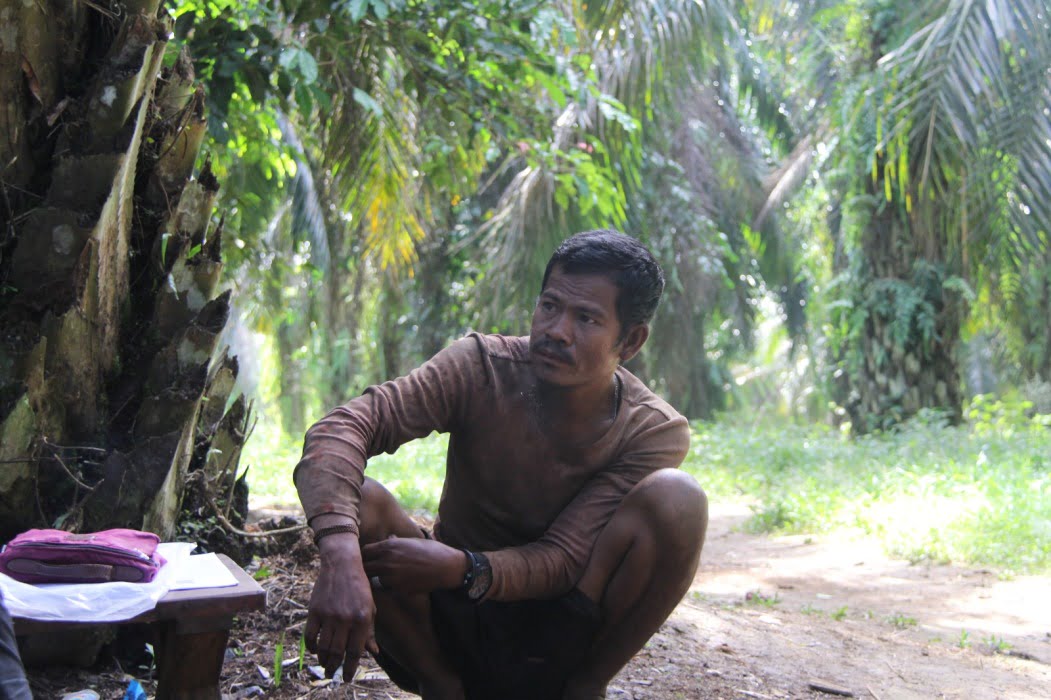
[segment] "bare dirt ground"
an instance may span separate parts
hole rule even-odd
[[[1051,698],[1051,577],[1022,577],[1002,581],[994,572],[947,566],[917,566],[888,558],[873,541],[827,537],[771,537],[741,533],[739,526],[749,517],[746,507],[713,508],[702,564],[689,594],[650,643],[609,686],[609,700],[672,698],[696,699],[832,698],[846,696],[884,700],[951,698],[982,700]],[[312,659],[299,660],[298,641],[317,564],[312,547],[305,538],[291,550],[258,561],[268,593],[267,611],[243,617],[233,633],[224,672],[224,698],[339,698],[399,700],[412,697],[398,690],[369,662],[352,681],[336,684],[311,672]],[[32,675],[37,697],[59,697],[65,688],[97,687],[103,697],[117,697],[125,669],[114,668],[93,674],[41,672]],[[279,682],[274,671],[274,649],[283,640],[284,665]],[[152,696],[153,683],[144,683]]]

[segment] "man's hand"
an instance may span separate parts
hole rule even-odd
[[[326,537],[321,540],[320,571],[312,593],[305,630],[305,643],[308,650],[316,653],[329,678],[345,660],[344,677],[348,680],[353,677],[359,658],[366,650],[378,653],[374,630],[375,606],[369,582],[364,572],[358,540],[355,535],[345,533]]]
[[[469,564],[464,552],[433,540],[418,538],[398,538],[392,537],[387,540],[366,545],[361,549],[365,572],[384,589],[399,593],[427,593],[434,590],[453,589],[462,585]]]

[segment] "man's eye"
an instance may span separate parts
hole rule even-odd
[[[582,323],[587,324],[592,324],[596,323],[596,319],[586,314],[582,314],[579,318]]]

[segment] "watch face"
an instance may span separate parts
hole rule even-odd
[[[473,600],[477,600],[483,597],[490,588],[492,581],[492,571],[488,559],[483,555],[477,554],[472,558],[473,566],[470,574],[471,580],[470,585],[467,591],[468,597]]]

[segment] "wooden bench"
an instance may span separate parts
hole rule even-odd
[[[118,625],[146,623],[153,629],[155,658],[158,676],[157,700],[216,700],[220,698],[219,680],[230,631],[235,613],[264,609],[267,595],[256,581],[225,555],[218,557],[237,579],[237,586],[171,591],[158,601],[154,609],[125,621],[109,623],[86,623],[74,621],[43,621],[17,617],[13,618],[16,635],[38,634],[56,630],[114,624]]]

